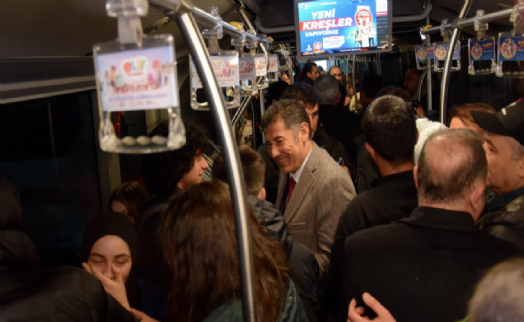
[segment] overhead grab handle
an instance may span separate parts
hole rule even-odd
[[[211,28],[207,28],[202,31],[203,38],[208,40],[208,52],[217,79],[222,89],[227,109],[233,109],[240,106],[240,91],[239,68],[239,51],[225,51],[220,49],[218,40],[223,38],[223,23],[217,7],[209,7],[208,12],[214,17],[215,25]],[[193,57],[190,56],[191,99],[191,107],[195,110],[210,111],[208,102],[202,102],[198,101],[200,90],[203,86],[193,61]]]
[[[118,18],[118,40],[93,46],[100,119],[99,139],[101,149],[106,152],[146,154],[167,151],[179,148],[185,144],[185,131],[179,108],[178,88],[175,67],[174,39],[172,35],[160,35],[144,36],[140,17],[147,15],[149,3],[145,0],[107,0],[106,7],[108,16]],[[145,111],[147,126],[143,129],[127,128],[125,119],[138,111]],[[167,121],[167,128],[150,135],[151,130],[161,121]]]
[[[453,31],[446,28],[450,20],[444,18],[441,25],[441,35],[443,38],[443,42],[438,42],[433,44],[434,56],[434,62],[433,67],[434,71],[440,73],[444,71],[446,59],[450,50],[450,42]],[[453,55],[450,70],[451,72],[460,71],[461,67],[460,54],[460,41],[457,41],[455,47],[453,51]]]
[[[480,19],[485,14],[484,10],[478,10],[474,22],[474,28],[477,33],[477,39],[468,39],[469,59],[468,73],[471,75],[485,75],[495,73],[497,64],[496,65],[495,48],[496,46],[494,37],[490,37],[486,36],[486,32],[489,28],[488,23],[483,23]]]
[[[415,47],[416,68],[419,70],[426,71],[432,68],[434,59],[434,46],[430,43],[430,39],[429,35],[424,34],[423,32],[432,26],[428,25],[420,28],[420,34],[422,41],[422,45]]]
[[[524,48],[523,23],[520,8],[524,5],[524,1],[520,0],[513,8],[510,16],[510,20],[513,24],[513,31],[509,32],[503,32],[499,33],[498,46],[498,51],[496,71],[496,76],[500,77],[515,78],[524,78]]]

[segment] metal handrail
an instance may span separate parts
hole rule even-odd
[[[506,18],[509,18],[514,11],[513,7],[512,9],[507,9],[483,15],[477,18],[480,23],[487,23],[499,20]],[[429,28],[421,33],[424,34],[429,34],[440,33],[442,27],[446,30],[450,30],[454,29],[453,23],[449,23],[444,25]],[[474,25],[476,17],[465,19],[459,21],[457,25],[458,28],[462,29],[466,27],[469,27]],[[519,6],[519,11],[524,13],[524,6]]]
[[[449,51],[446,58],[443,74],[441,86],[440,109],[440,122],[444,125],[446,122],[448,90],[449,85],[450,73],[453,57],[454,50],[460,34],[461,30],[459,27],[461,20],[465,18],[472,4],[472,0],[465,0],[463,7],[460,13],[458,18],[458,22],[453,25],[455,25],[449,46]]]
[[[190,0],[149,0],[150,3],[165,10],[165,14],[175,19],[191,55],[194,59],[194,64],[203,83],[203,87],[207,96],[213,118],[217,127],[219,138],[226,153],[223,153],[230,190],[235,219],[242,291],[243,319],[247,322],[255,322],[257,317],[256,308],[256,295],[254,287],[254,268],[251,248],[252,242],[250,226],[250,221],[245,184],[239,156],[238,149],[224,98],[214,72],[204,40],[198,28],[196,16],[201,24],[211,27],[216,25],[217,19],[204,11],[195,7]],[[222,22],[223,30],[230,35],[240,37],[242,33],[228,23]],[[261,41],[258,37],[251,35],[249,39]]]

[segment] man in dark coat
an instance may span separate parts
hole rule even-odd
[[[499,113],[494,114],[478,111],[470,111],[476,123],[486,131],[484,135],[485,141],[484,146],[488,163],[487,187],[494,193],[487,203],[487,214],[482,217],[478,224],[480,228],[492,235],[514,243],[524,248],[524,100],[502,109]]]
[[[105,291],[101,283],[93,276],[81,269],[69,267],[45,269],[39,268],[39,259],[33,244],[27,235],[23,231],[23,216],[18,193],[7,180],[0,176],[0,321],[78,321],[83,322],[136,321],[131,313],[127,310]]]
[[[409,217],[395,224],[376,227],[353,234],[345,241],[342,288],[342,300],[339,306],[339,321],[346,321],[349,301],[354,298],[362,305],[362,292],[368,292],[384,305],[399,322],[428,322],[457,321],[466,316],[467,304],[475,285],[486,269],[513,256],[522,255],[522,250],[514,245],[479,231],[475,225],[483,210],[485,202],[484,198],[487,163],[480,136],[466,129],[439,131],[430,137],[421,154],[418,167],[413,170],[418,189],[419,205]]]
[[[365,147],[372,159],[373,163],[377,165],[382,176],[373,182],[373,189],[358,195],[349,205],[339,221],[332,248],[329,277],[330,281],[330,289],[328,293],[328,301],[331,305],[331,313],[336,315],[339,284],[341,280],[344,242],[348,237],[357,232],[375,226],[388,224],[406,217],[418,206],[417,192],[413,178],[414,158],[414,147],[417,141],[417,128],[414,114],[402,99],[391,95],[387,95],[375,100],[368,108],[364,115],[362,124],[363,132],[367,142]]]

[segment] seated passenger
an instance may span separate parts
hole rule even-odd
[[[97,270],[102,275],[112,280],[122,279],[125,284],[129,306],[136,309],[142,309],[142,300],[140,290],[134,272],[134,263],[137,259],[136,252],[137,237],[135,227],[127,218],[125,215],[114,212],[105,212],[93,218],[88,225],[85,232],[82,247],[82,261],[84,269],[89,273],[94,274],[93,270]]]
[[[226,321],[243,322],[238,249],[234,215],[229,190],[226,184],[219,181],[212,181],[191,187],[173,198],[167,210],[164,231],[166,258],[173,273],[168,310],[169,321]],[[253,260],[255,273],[254,286],[258,322],[295,322],[308,321],[301,302],[294,285],[287,275],[286,255],[279,243],[269,238],[255,218],[250,213],[251,223]],[[142,313],[136,312],[139,318],[143,317]]]
[[[457,107],[453,107],[449,112],[449,125],[450,129],[467,128],[472,130],[476,132],[483,137],[485,131],[476,123],[471,114],[472,111],[479,111],[494,114],[497,112],[490,105],[483,103],[470,103]]]
[[[315,81],[314,88],[317,96],[319,107],[319,116],[325,126],[326,132],[342,143],[348,155],[351,164],[356,164],[357,149],[353,140],[361,133],[360,124],[360,118],[346,109],[337,107],[337,104],[340,99],[339,83],[332,75],[325,75],[320,77]]]
[[[264,187],[265,166],[262,158],[257,152],[250,148],[245,146],[240,146],[239,151],[248,197],[247,195],[247,200],[257,220],[266,230],[269,236],[275,240],[280,242],[287,254],[292,271],[292,277],[298,287],[308,299],[308,303],[315,307],[317,300],[316,294],[319,275],[319,267],[314,255],[309,249],[299,242],[292,242],[287,226],[281,213],[277,210],[273,204],[265,200],[266,195]],[[224,166],[223,158],[220,154],[213,163],[213,178],[228,182]]]
[[[311,139],[311,130],[309,117],[301,104],[295,100],[282,100],[273,104],[263,115],[262,124],[266,138],[266,143],[270,156],[275,160],[281,171],[276,207],[283,213],[292,238],[308,247],[315,255],[323,273],[327,270],[335,230],[340,216],[355,195],[353,183],[347,174],[329,155],[326,151],[318,147]]]
[[[52,322],[87,321],[85,322],[135,321],[131,313],[119,304],[111,295],[107,294],[102,285],[97,279],[81,269],[70,267],[64,267],[45,269],[40,268],[39,259],[33,243],[23,231],[23,221],[22,210],[18,193],[6,179],[0,176],[0,321],[47,321]]]
[[[414,170],[415,181],[418,188],[419,206],[409,217],[395,224],[376,227],[357,232],[345,241],[341,300],[339,308],[339,321],[346,321],[349,300],[354,299],[362,306],[361,297],[363,291],[369,292],[385,306],[397,320],[404,322],[456,321],[466,316],[466,303],[483,270],[516,255],[522,255],[523,251],[515,245],[478,231],[475,226],[484,208],[484,197],[487,163],[480,137],[470,130],[458,129],[439,132],[430,137],[423,149],[418,166]],[[372,317],[373,313],[366,310],[366,315]]]
[[[524,100],[505,108],[496,114],[477,111],[471,112],[476,124],[485,130],[484,139],[484,146],[488,163],[488,173],[486,185],[494,193],[487,203],[487,214],[482,217],[478,224],[481,229],[495,236],[524,247]]]
[[[145,188],[137,182],[133,181],[126,182],[119,186],[113,193],[110,198],[109,205],[111,211],[122,213],[126,215],[134,224],[138,222],[143,211],[143,207],[150,201],[151,197]]]
[[[335,161],[340,162],[342,158],[342,165],[345,169],[350,168],[354,168],[343,145],[335,138],[327,134],[323,123],[319,118],[318,101],[316,93],[313,86],[303,82],[299,82],[292,85],[285,90],[282,96],[282,99],[293,99],[299,101],[304,107],[309,116],[313,140],[317,145],[327,151]]]
[[[164,308],[166,302],[172,274],[163,257],[162,220],[162,213],[167,207],[167,200],[174,194],[178,193],[191,186],[202,182],[202,175],[209,166],[202,154],[207,143],[205,133],[196,125],[185,122],[186,138],[186,144],[180,149],[163,153],[148,154],[144,157],[143,168],[143,176],[148,189],[154,198],[147,204],[138,224],[137,265],[137,277],[142,287],[143,298],[148,300],[148,303],[143,303],[145,307],[152,308],[156,303],[156,309],[148,313],[154,318],[161,319]],[[149,135],[158,135],[167,136],[167,124],[162,123]]]
[[[340,218],[332,248],[329,277],[330,281],[330,291],[328,291],[328,303],[332,303],[331,312],[335,316],[339,300],[338,293],[340,280],[342,279],[342,268],[344,243],[348,237],[357,232],[375,226],[389,224],[407,216],[418,206],[417,191],[413,178],[414,158],[414,147],[417,141],[417,131],[414,114],[403,99],[394,96],[386,95],[377,99],[369,106],[364,115],[362,123],[363,133],[366,139],[365,147],[374,162],[379,168],[381,177],[373,182],[373,189],[358,195],[349,205]]]

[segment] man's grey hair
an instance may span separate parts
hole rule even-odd
[[[486,179],[488,166],[480,135],[468,129],[457,129],[453,130],[445,129],[437,132],[430,136],[424,146],[418,162],[418,188],[419,203],[453,204],[466,202],[471,192],[479,182],[484,183]]]
[[[334,76],[330,75],[322,75],[315,80],[314,85],[315,91],[317,95],[319,105],[323,105],[332,104],[337,100],[339,93],[339,82]]]
[[[305,110],[304,106],[299,101],[291,99],[283,99],[272,104],[264,113],[261,122],[262,129],[265,129],[274,123],[281,119],[284,123],[286,129],[294,130],[295,138],[298,138],[298,132],[302,123],[306,123],[308,125],[309,133],[309,139],[311,139],[312,134],[310,120],[309,116]]]
[[[524,321],[524,259],[520,258],[503,262],[491,269],[478,285],[469,305],[469,322],[519,322]]]

